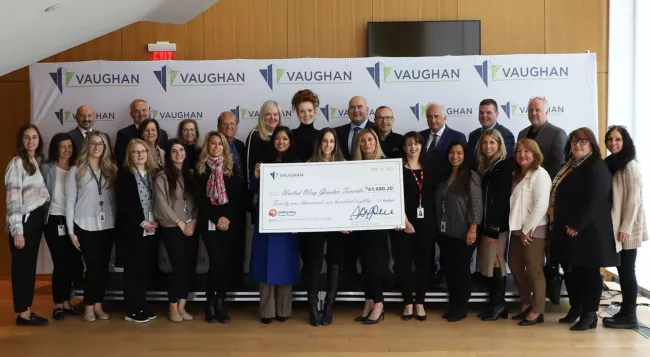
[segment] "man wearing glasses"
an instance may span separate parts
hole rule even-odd
[[[507,154],[507,159],[511,159],[513,156],[513,152],[515,144],[514,136],[510,130],[497,122],[498,116],[499,114],[497,102],[493,99],[483,99],[479,105],[479,115],[478,117],[481,127],[473,131],[469,134],[468,151],[471,155],[465,158],[469,159],[470,168],[475,169],[476,167],[476,155],[478,148],[478,141],[483,131],[490,129],[496,129],[502,134]]]
[[[375,112],[374,122],[376,126],[376,131],[380,140],[380,145],[383,152],[388,158],[402,158],[403,146],[403,136],[392,131],[394,121],[393,112],[388,106],[380,106]]]
[[[368,107],[366,99],[361,96],[356,96],[349,100],[348,112],[348,116],[350,119],[350,123],[335,128],[338,137],[342,144],[340,146],[343,154],[346,160],[350,160],[352,156],[352,152],[355,146],[354,144],[361,130],[367,127],[376,130],[375,124],[367,119],[368,111]]]
[[[565,131],[547,121],[549,109],[548,100],[544,97],[534,97],[529,100],[527,113],[531,126],[524,129],[518,134],[518,140],[525,138],[532,139],[536,141],[544,157],[542,165],[548,172],[551,178],[554,178],[562,166],[565,162],[564,151],[567,141],[567,135]]]

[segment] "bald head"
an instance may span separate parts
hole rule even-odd
[[[367,102],[365,98],[361,96],[355,96],[349,100],[348,115],[352,123],[357,126],[362,124],[366,120],[368,113],[368,107]]]
[[[80,129],[87,131],[91,130],[94,123],[95,115],[93,110],[90,106],[86,105],[81,105],[77,110],[75,114],[75,119]]]
[[[227,138],[229,142],[234,139],[238,129],[237,117],[233,113],[229,111],[225,111],[219,115],[218,120],[218,131],[223,134]]]
[[[130,115],[136,125],[140,125],[143,120],[150,118],[149,105],[145,100],[141,99],[135,99],[130,106]]]

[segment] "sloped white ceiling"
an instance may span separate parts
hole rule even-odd
[[[138,21],[151,21],[168,23],[183,24],[202,13],[219,0],[0,0],[0,76],[4,74],[33,63]],[[63,6],[46,13],[45,9],[56,4]]]

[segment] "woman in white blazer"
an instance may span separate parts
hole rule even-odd
[[[529,326],[544,322],[544,312],[546,292],[546,284],[543,271],[547,217],[547,213],[552,182],[548,173],[541,165],[543,161],[543,155],[537,143],[533,140],[525,138],[517,143],[515,149],[515,158],[516,164],[513,182],[513,188],[510,200],[510,208],[509,225],[512,234],[508,259],[511,270],[518,288],[522,304],[520,313],[512,317],[513,320],[521,320],[518,325]]]
[[[622,297],[621,311],[612,317],[603,319],[604,327],[637,329],[639,325],[636,315],[636,303],[638,292],[638,287],[635,272],[635,265],[637,254],[637,250],[648,237],[642,197],[642,181],[641,168],[636,159],[636,152],[634,143],[627,130],[621,126],[611,126],[605,135],[607,148],[612,153],[604,160],[613,176],[612,191],[612,218],[617,251],[621,251],[620,258],[620,264],[617,268],[621,285]]]

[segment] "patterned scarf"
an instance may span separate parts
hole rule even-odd
[[[206,192],[206,196],[210,198],[212,205],[223,205],[228,203],[228,199],[223,176],[223,167],[225,159],[222,155],[216,158],[208,158],[206,164],[212,170],[207,183]]]

